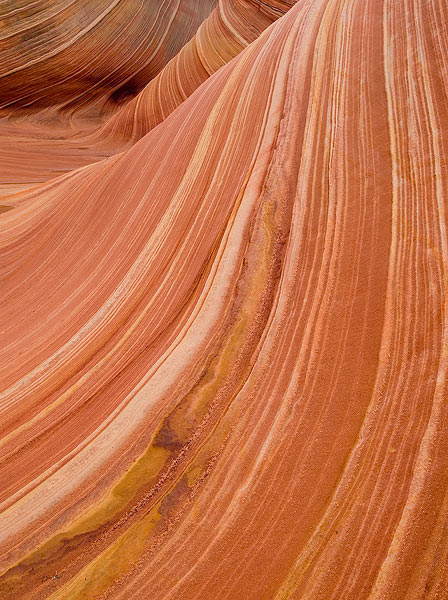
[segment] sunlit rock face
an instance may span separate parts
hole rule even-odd
[[[0,599],[275,600],[445,600],[448,596],[448,235],[448,66],[447,7],[442,0],[299,0],[295,3],[221,1],[214,7],[192,2],[147,2],[130,16],[128,2],[117,2],[117,18],[141,33],[161,26],[159,53],[166,62],[145,78],[135,63],[140,92],[103,117],[71,116],[68,123],[49,118],[61,101],[47,89],[47,105],[0,122],[0,153],[6,156],[0,224]],[[175,50],[168,49],[186,20],[197,25]],[[154,7],[174,10],[170,37]],[[115,48],[117,66],[128,64],[128,50]],[[37,89],[46,46],[42,43],[34,81]],[[86,6],[108,10],[113,2],[88,2]],[[111,42],[106,26],[96,48]],[[12,84],[3,95],[21,101]],[[21,11],[32,3],[11,2]],[[50,6],[69,9],[69,1]]]

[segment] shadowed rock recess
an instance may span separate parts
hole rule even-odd
[[[0,600],[448,600],[448,2],[441,0],[1,0],[0,13]]]

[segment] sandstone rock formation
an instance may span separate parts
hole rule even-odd
[[[448,598],[448,238],[448,7],[444,0],[315,0],[242,2],[222,0],[211,14],[193,13],[198,32],[133,100],[95,120],[96,103],[62,125],[44,118],[60,101],[58,95],[41,114],[6,115],[0,126],[15,158],[23,152],[22,172],[11,158],[12,195],[1,199],[8,211],[0,215],[0,598],[206,600],[439,600]],[[62,156],[64,174],[51,178],[51,156]],[[160,7],[197,7],[199,2],[159,2]],[[139,32],[147,16],[130,21]],[[26,179],[27,168],[40,183]]]

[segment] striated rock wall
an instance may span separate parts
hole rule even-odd
[[[154,81],[168,108],[152,121],[141,117],[138,101],[155,98],[149,87],[133,102],[117,114],[112,131],[128,121],[142,126],[128,149],[25,191],[10,203],[16,207],[0,216],[0,569],[0,599],[309,600],[438,600],[448,598],[448,453],[447,300],[448,72],[447,4],[442,0],[300,0],[269,26],[288,6],[260,1],[260,20],[268,27],[260,35],[248,33],[238,44],[232,14],[239,22],[247,4],[221,2],[193,39]],[[220,65],[209,39],[233,39]],[[191,79],[194,83],[184,100],[174,85]],[[201,48],[208,60],[193,60],[193,48]],[[221,36],[216,29],[227,14],[228,29]],[[188,68],[211,64],[200,76]]]
[[[296,0],[273,3],[261,3],[256,0],[226,0],[220,2],[209,18],[204,21],[193,38],[139,94],[93,134],[93,139],[96,144],[134,143],[163,120],[186,99],[211,75],[237,55],[252,42],[270,25],[294,5]]]
[[[52,107],[51,118],[70,118],[75,112],[77,117],[91,118],[103,111],[111,111],[124,100],[134,96],[182,47],[192,36],[199,25],[213,10],[217,0],[51,0],[35,0],[31,2],[23,0],[8,0],[0,5],[0,116],[22,117]]]

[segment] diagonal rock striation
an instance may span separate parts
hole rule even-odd
[[[115,152],[16,195],[0,218],[0,598],[206,600],[436,600],[448,598],[447,208],[448,166],[448,10],[443,0],[299,0],[291,6],[283,2],[220,2],[192,39],[139,94],[88,136],[99,153],[110,143]]]

